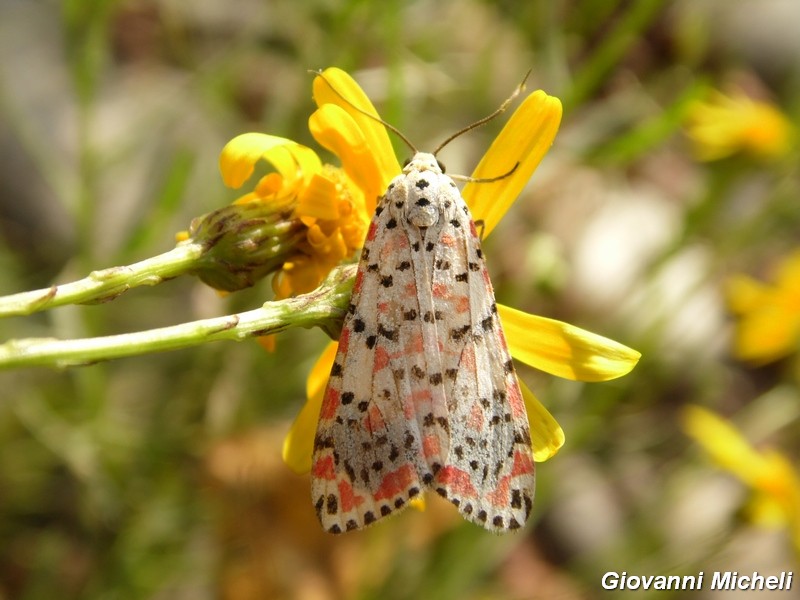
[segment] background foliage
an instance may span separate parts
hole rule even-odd
[[[738,271],[764,278],[797,243],[800,221],[796,146],[770,161],[741,153],[713,163],[695,160],[684,127],[692,106],[714,89],[736,89],[776,105],[795,123],[800,112],[798,4],[780,0],[500,1],[218,0],[3,0],[0,14],[0,294],[81,278],[92,269],[133,262],[167,250],[193,217],[230,202],[237,194],[222,187],[215,162],[224,142],[244,131],[264,131],[314,146],[306,125],[312,106],[308,69],[339,66],[354,74],[387,119],[424,149],[494,109],[532,67],[529,89],[541,88],[565,102],[564,122],[555,146],[485,250],[500,301],[575,324],[637,348],[644,356],[633,374],[615,382],[584,385],[524,371],[523,376],[563,425],[568,441],[557,457],[540,465],[533,525],[517,536],[495,537],[461,521],[453,507],[431,498],[426,512],[408,511],[372,529],[335,538],[321,533],[310,503],[308,478],[292,474],[280,461],[280,442],[302,401],[306,374],[326,340],[319,330],[281,334],[273,354],[252,343],[226,344],[59,371],[31,369],[0,373],[0,598],[565,598],[596,598],[602,573],[677,574],[730,570],[773,574],[799,566],[786,527],[767,528],[750,518],[748,488],[710,462],[681,429],[681,409],[693,402],[730,417],[757,447],[774,447],[795,462],[800,451],[797,355],[762,366],[747,365],[731,355],[732,321],[724,302],[724,281]],[[130,292],[105,305],[70,307],[0,322],[1,337],[85,337],[146,329],[255,307],[270,297],[269,283],[223,298],[194,280],[185,278]],[[450,172],[469,173],[503,123],[495,123],[460,139],[441,154]]]

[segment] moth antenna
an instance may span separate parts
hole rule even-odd
[[[440,144],[432,153],[435,156],[448,144],[456,138],[467,132],[477,128],[487,123],[497,117],[505,111],[513,100],[525,89],[526,82],[532,70],[531,68],[526,74],[522,81],[508,98],[493,112],[489,115],[473,123],[451,135]]]
[[[327,79],[321,70],[310,70],[309,73],[312,73],[320,77],[336,95],[355,110],[365,116],[381,124],[400,138],[409,148],[415,154],[419,151],[411,142],[401,131],[394,126],[380,118],[357,106],[338,91]]]
[[[476,183],[491,183],[508,177],[514,173],[520,164],[519,161],[507,172],[498,176],[487,178],[474,178],[469,176],[450,174],[450,178],[455,180]]]

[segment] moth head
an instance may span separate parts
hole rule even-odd
[[[433,154],[421,152],[417,152],[411,159],[405,161],[403,169],[403,173],[408,174],[415,171],[418,172],[431,171],[438,174],[441,174],[445,172],[444,166],[439,162]]]

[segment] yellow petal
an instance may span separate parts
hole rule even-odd
[[[423,493],[409,500],[409,505],[419,511],[423,513],[426,509],[426,503],[425,498]]]
[[[528,365],[551,374],[568,379],[591,382],[611,380],[629,373],[639,361],[640,353],[614,341],[563,322],[530,314],[498,304],[498,311],[512,356]]]
[[[300,217],[310,217],[314,219],[333,220],[339,218],[337,186],[335,182],[321,173],[317,173],[312,177],[307,185],[300,194],[295,212]]]
[[[385,179],[378,164],[379,156],[370,145],[363,132],[352,116],[340,107],[332,104],[325,104],[312,114],[309,120],[309,128],[313,136],[318,143],[338,156],[341,161],[343,170],[364,193],[369,213],[374,212],[377,199],[383,194],[388,186],[389,181]]]
[[[272,287],[277,299],[282,299],[310,292],[315,289],[331,269],[333,265],[323,265],[320,261],[305,255],[296,255],[284,263],[283,268],[274,275],[272,281]]]
[[[531,390],[525,385],[523,381],[518,379],[527,411],[531,436],[533,453],[535,462],[543,462],[556,454],[565,441],[565,435],[559,424],[535,396]]]
[[[255,163],[262,158],[269,161],[283,177],[291,180],[295,178],[298,172],[307,179],[321,168],[321,163],[318,157],[311,149],[285,138],[259,133],[246,133],[236,137],[226,144],[220,155],[219,166],[225,184],[233,188],[238,188],[252,175]]]
[[[757,492],[749,501],[744,509],[744,513],[749,521],[761,527],[772,529],[777,529],[787,525],[787,518],[786,511],[776,499],[771,496]]]
[[[375,157],[379,173],[383,183],[380,193],[382,194],[393,177],[400,173],[401,169],[394,152],[385,127],[381,124],[379,115],[368,97],[353,78],[343,70],[336,68],[329,68],[313,80],[313,97],[319,107],[328,104],[337,105],[349,114],[363,133],[366,144]],[[367,116],[359,111],[363,111],[375,118]]]
[[[754,310],[763,305],[765,301],[769,299],[769,291],[767,287],[761,283],[745,275],[736,275],[731,277],[726,281],[725,290],[725,294],[729,309],[736,314],[742,314]]]
[[[730,472],[752,487],[762,472],[770,468],[768,462],[760,455],[731,423],[699,405],[688,405],[683,409],[681,417],[683,431],[696,441],[720,467]]]
[[[738,359],[758,364],[762,364],[774,361],[790,354],[796,350],[798,337],[800,337],[800,314],[784,310],[778,306],[772,305],[761,308],[742,317],[737,324],[734,339],[734,354]]]
[[[331,368],[335,359],[338,343],[330,342],[313,367],[307,381],[306,393],[307,399],[284,440],[282,457],[285,463],[294,471],[301,474],[310,471],[313,451],[313,442],[317,427],[324,391],[326,387]]]
[[[462,195],[470,207],[474,219],[484,221],[484,236],[489,234],[515,200],[552,144],[560,123],[562,112],[561,102],[540,90],[530,94],[514,113],[476,168],[472,176],[476,178],[491,178],[505,174],[519,163],[511,175],[491,183],[469,183],[464,187]]]
[[[796,304],[796,308],[800,311],[800,251],[794,251],[783,260],[776,272],[776,283],[778,287],[794,295],[793,299]]]
[[[786,456],[774,450],[766,450],[761,454],[768,467],[757,474],[753,483],[757,492],[748,508],[750,517],[755,523],[770,526],[787,526],[793,531],[799,531],[800,525],[800,478],[792,463]]]
[[[271,335],[260,336],[256,338],[256,342],[266,351],[272,353],[276,352],[277,342],[277,334],[269,334]]]

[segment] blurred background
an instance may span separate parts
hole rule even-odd
[[[485,248],[499,302],[581,326],[643,352],[634,372],[614,382],[587,384],[560,380],[519,366],[521,375],[562,425],[568,440],[558,455],[537,467],[537,497],[530,525],[518,535],[495,536],[463,521],[450,504],[431,497],[425,512],[412,509],[367,530],[336,537],[322,533],[311,506],[308,476],[295,475],[280,460],[281,441],[304,399],[306,375],[327,340],[321,330],[288,331],[268,353],[257,342],[225,343],[65,370],[22,369],[0,373],[0,599],[66,598],[509,599],[624,597],[629,593],[601,590],[602,574],[686,575],[723,570],[768,574],[797,569],[800,552],[800,365],[796,351],[800,344],[800,183],[796,126],[800,109],[800,4],[789,0],[609,0],[453,1],[219,0],[0,0],[0,295],[79,279],[95,269],[127,264],[167,251],[192,218],[232,202],[239,194],[222,186],[216,162],[221,149],[234,135],[253,130],[284,136],[316,148],[306,126],[313,107],[309,70],[338,65],[354,75],[386,119],[424,149],[497,108],[531,68],[528,90],[541,88],[564,101],[564,122],[552,150]],[[0,338],[94,336],[143,330],[257,307],[271,297],[270,282],[224,297],[186,276],[152,288],[139,288],[103,305],[64,308],[0,321]],[[449,145],[440,156],[452,173],[470,173],[505,121],[501,118]],[[708,591],[638,592],[637,597],[726,598]],[[707,420],[685,408],[705,406]]]

